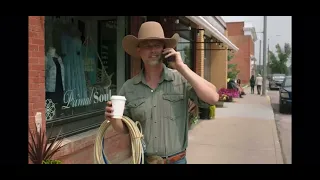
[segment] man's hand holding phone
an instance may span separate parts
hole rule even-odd
[[[177,69],[179,71],[180,68],[183,68],[184,62],[182,60],[180,52],[175,51],[173,48],[165,48],[163,51],[164,57],[172,68]]]

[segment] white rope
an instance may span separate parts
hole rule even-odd
[[[144,155],[142,141],[143,136],[142,133],[141,125],[139,122],[135,122],[129,118],[125,116],[124,115],[122,119],[121,119],[128,128],[131,141],[132,155],[132,160],[130,164],[144,164]],[[112,127],[112,126],[110,122],[111,121],[105,120],[101,125],[98,130],[94,146],[94,164],[112,164],[108,159],[104,152],[103,142],[105,133],[110,126]]]

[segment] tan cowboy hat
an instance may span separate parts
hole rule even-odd
[[[148,22],[143,23],[140,28],[138,33],[138,37],[136,37],[132,35],[128,35],[124,37],[122,41],[122,45],[125,51],[130,55],[134,57],[140,57],[137,52],[137,48],[140,42],[144,40],[161,40],[165,43],[165,47],[168,48],[175,48],[178,42],[179,38],[179,34],[175,33],[171,38],[165,38],[164,36],[164,32],[162,26],[157,22],[152,21],[148,21]]]

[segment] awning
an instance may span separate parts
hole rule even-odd
[[[234,45],[227,37],[220,32],[212,25],[206,20],[201,16],[185,16],[189,19],[197,24],[201,26],[213,36],[222,42],[228,45],[229,48],[234,50],[237,51],[240,49]]]

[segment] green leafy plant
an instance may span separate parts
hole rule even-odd
[[[240,72],[241,71],[237,69],[237,64],[228,64],[228,72],[227,77],[231,79],[236,79],[237,76]],[[228,52],[228,56],[227,58],[228,62],[230,62],[234,56],[229,53],[231,52]]]
[[[275,46],[276,48],[277,57],[272,51],[269,51],[269,61],[268,66],[270,69],[272,74],[277,73],[283,74],[287,74],[289,73],[289,69],[288,68],[287,63],[291,55],[292,50],[290,45],[289,43],[285,43],[284,48],[280,48],[282,47],[278,44]]]
[[[199,107],[194,103],[190,100],[189,99],[188,106],[188,110],[189,126],[191,126],[192,124],[196,124],[199,118]]]
[[[61,164],[63,163],[59,160],[52,160],[48,159],[50,160],[46,160],[41,163],[43,164]]]
[[[58,161],[52,160],[51,159],[55,153],[57,153],[63,146],[61,145],[63,140],[63,139],[60,134],[61,134],[61,129],[60,131],[56,137],[52,142],[48,142],[50,138],[51,140],[52,130],[48,139],[46,136],[46,132],[42,130],[42,127],[39,132],[37,131],[31,131],[29,127],[29,133],[32,139],[28,141],[28,149],[29,147],[28,154],[30,159],[33,164],[59,164]]]

